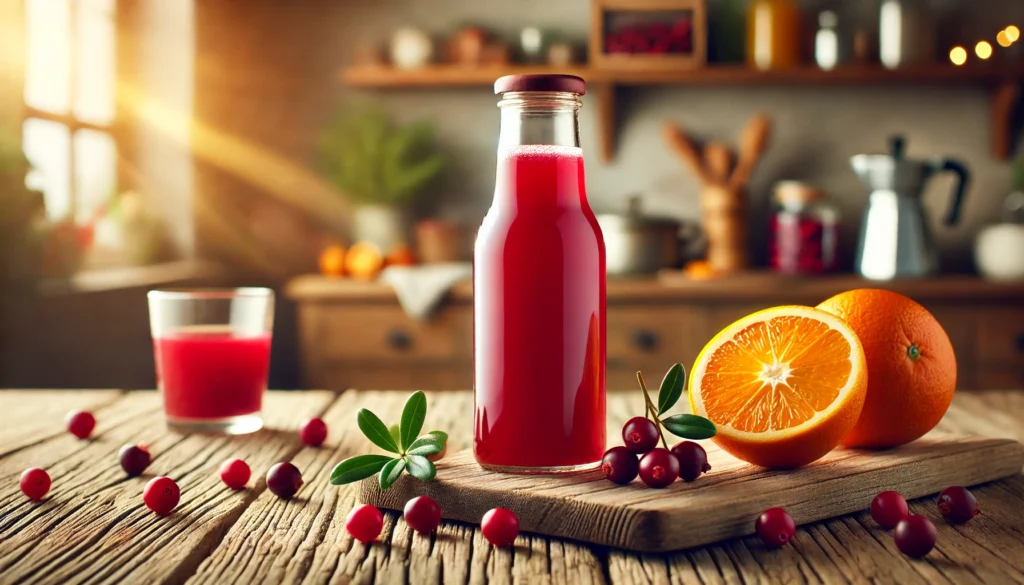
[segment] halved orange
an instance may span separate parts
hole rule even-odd
[[[725,328],[708,343],[697,358],[689,382],[689,395],[692,412],[712,420],[718,429],[715,441],[726,451],[744,461],[769,468],[790,468],[807,464],[832,451],[856,424],[865,400],[867,384],[867,371],[862,346],[854,331],[837,317],[812,307],[784,306],[764,310],[744,317]]]

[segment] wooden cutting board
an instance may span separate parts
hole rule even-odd
[[[1012,440],[933,433],[908,445],[887,451],[837,450],[810,466],[790,471],[770,471],[741,462],[705,441],[713,471],[691,483],[679,481],[663,490],[650,489],[638,480],[622,487],[605,480],[598,471],[566,476],[527,476],[488,472],[479,467],[468,450],[439,461],[436,479],[425,483],[405,475],[390,489],[381,493],[375,477],[362,482],[361,501],[385,508],[401,511],[408,500],[419,495],[429,495],[440,503],[445,518],[476,524],[490,508],[503,507],[514,511],[520,519],[521,530],[643,552],[661,552],[683,549],[752,534],[756,517],[767,507],[784,507],[799,525],[867,509],[873,496],[883,490],[896,490],[909,499],[934,494],[951,485],[970,486],[1020,473],[1024,464],[1024,446]]]

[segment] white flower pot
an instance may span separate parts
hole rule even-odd
[[[351,224],[352,242],[368,242],[378,245],[385,254],[400,245],[408,244],[408,218],[405,210],[394,206],[379,204],[364,204],[356,207],[353,214]]]

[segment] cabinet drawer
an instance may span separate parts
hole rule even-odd
[[[660,381],[662,375],[674,362],[681,362],[689,369],[706,340],[705,319],[701,313],[687,307],[677,307],[650,305],[639,306],[612,305],[607,308],[607,360],[609,370],[625,370],[632,376],[637,369],[645,369],[645,376],[650,380]]]
[[[472,344],[472,320],[470,307],[454,306],[444,308],[430,320],[422,322],[409,318],[398,305],[361,304],[357,305],[328,304],[301,307],[304,351],[320,360],[439,360],[470,360]]]
[[[1024,366],[1024,309],[1011,308],[1007,307],[978,310],[975,346],[975,358],[978,363],[998,362],[1015,363]]]

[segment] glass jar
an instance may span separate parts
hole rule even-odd
[[[747,60],[749,66],[762,70],[791,68],[800,64],[801,40],[801,29],[799,8],[793,0],[753,0],[748,8],[747,31]]]
[[[794,275],[820,274],[833,271],[838,265],[838,212],[824,200],[824,192],[802,183],[788,181],[779,183],[775,190],[775,200],[777,207],[771,218],[769,256],[769,265],[774,272]]]
[[[474,250],[474,454],[479,464],[487,469],[524,473],[557,473],[595,467],[606,449],[605,363],[606,357],[606,262],[604,241],[595,216],[587,201],[578,117],[585,81],[569,75],[520,75],[503,77],[494,84],[502,111],[494,198],[479,230]]]

